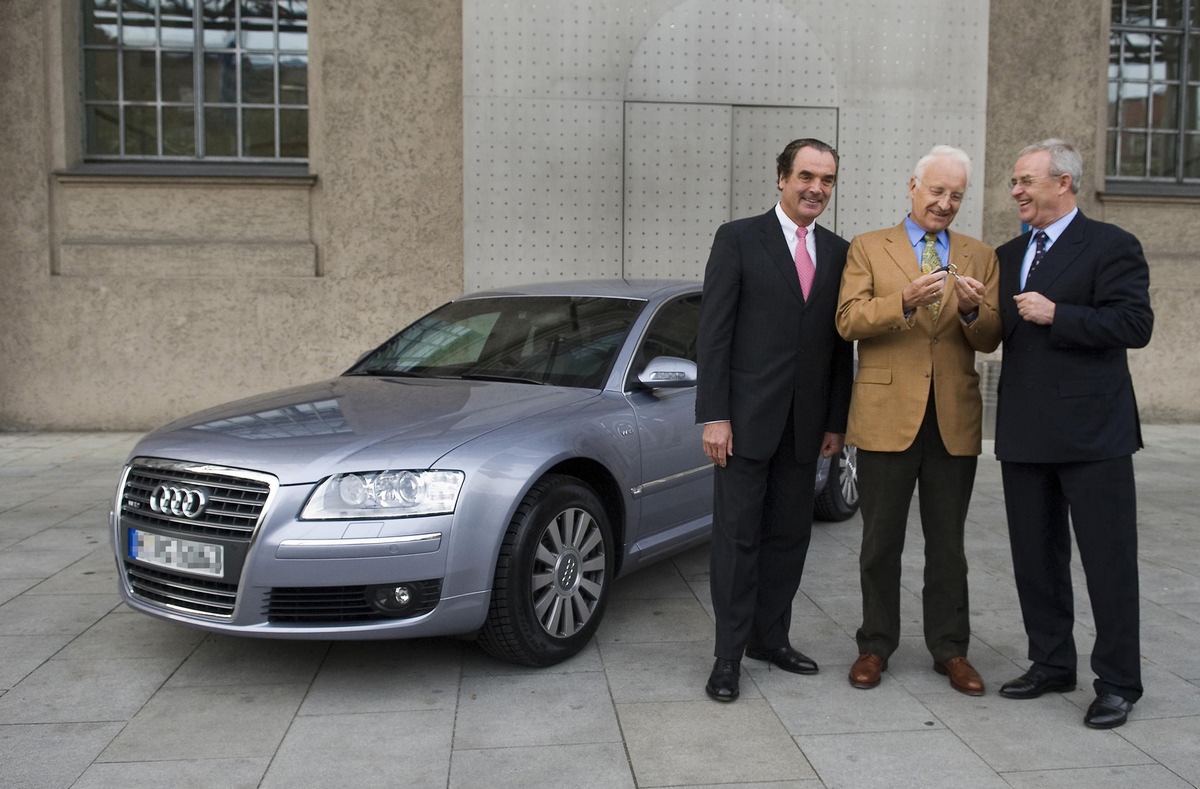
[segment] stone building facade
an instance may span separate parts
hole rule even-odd
[[[963,146],[976,160],[976,176],[956,227],[998,245],[1020,230],[1006,183],[1015,152],[1027,142],[1055,135],[1073,140],[1085,155],[1084,212],[1125,226],[1141,238],[1151,262],[1155,340],[1131,357],[1144,420],[1200,420],[1200,362],[1186,350],[1196,345],[1197,280],[1186,273],[1200,254],[1197,196],[1117,193],[1104,185],[1110,0],[911,3],[903,15],[883,0],[649,0],[638,5],[450,0],[311,0],[307,4],[307,158],[302,164],[100,161],[88,155],[83,15],[80,0],[6,0],[0,4],[0,185],[0,429],[144,429],[218,402],[336,374],[402,325],[458,293],[513,282],[580,276],[700,276],[716,222],[768,208],[775,195],[771,157],[791,137],[827,137],[843,155],[842,179],[826,222],[845,236],[899,221],[906,206],[904,183],[911,163],[936,142]]]

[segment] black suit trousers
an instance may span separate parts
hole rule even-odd
[[[714,469],[714,520],[710,556],[710,588],[716,623],[715,658],[740,660],[747,646],[770,649],[788,645],[792,602],[798,590],[811,537],[816,461],[796,458],[793,423],[790,417],[775,455],[763,461],[730,455],[726,466]]]
[[[1096,636],[1090,660],[1097,694],[1113,693],[1135,702],[1143,695],[1140,668],[1139,607],[1135,489],[1132,456],[1089,462],[1041,464],[1002,462],[1002,472],[1016,584],[1029,643],[1028,659],[1049,676],[1068,679],[1076,675],[1077,653],[1073,636],[1074,616],[1072,584],[1070,525],[1073,527],[1093,612]]]

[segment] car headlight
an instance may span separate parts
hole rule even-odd
[[[387,470],[334,475],[321,482],[311,494],[302,511],[301,518],[313,520],[367,518],[389,518],[453,513],[465,476],[462,471],[428,470]]]

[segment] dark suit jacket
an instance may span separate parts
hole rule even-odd
[[[815,226],[816,275],[808,300],[804,300],[792,256],[774,209],[762,215],[723,224],[716,233],[706,270],[698,337],[699,375],[696,412],[697,422],[731,421],[734,454],[753,459],[769,459],[777,449],[790,409],[794,409],[797,458],[815,460],[825,432],[845,433],[852,380],[852,346],[837,335],[834,318],[849,242],[819,226]]]
[[[998,460],[1028,463],[1059,463],[1101,460],[1132,454],[1143,445],[1126,349],[1146,346],[1152,333],[1153,315],[1149,298],[1149,270],[1140,244],[1133,235],[1113,225],[1088,219],[1080,212],[1051,247],[1027,285],[1056,304],[1054,321],[1047,327],[1021,320],[1012,297],[1020,291],[1019,272],[1032,233],[1021,235],[996,250],[1000,265],[1000,300],[1003,331],[1003,356],[999,392],[995,447]]]

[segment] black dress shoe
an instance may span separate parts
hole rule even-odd
[[[1077,682],[1074,678],[1067,679],[1050,677],[1039,669],[1032,668],[1019,677],[1004,683],[999,690],[999,695],[1014,699],[1032,699],[1051,691],[1064,692],[1074,690]]]
[[[769,662],[786,671],[799,674],[816,674],[820,669],[815,661],[789,646],[784,646],[772,649],[747,648],[745,652],[746,657]]]
[[[1084,720],[1086,726],[1097,729],[1109,729],[1123,725],[1127,720],[1128,715],[1134,703],[1113,693],[1105,693],[1099,695],[1087,710]]]
[[[736,660],[719,658],[715,660],[713,668],[705,688],[706,692],[712,699],[722,702],[733,702],[739,697],[740,662]]]

